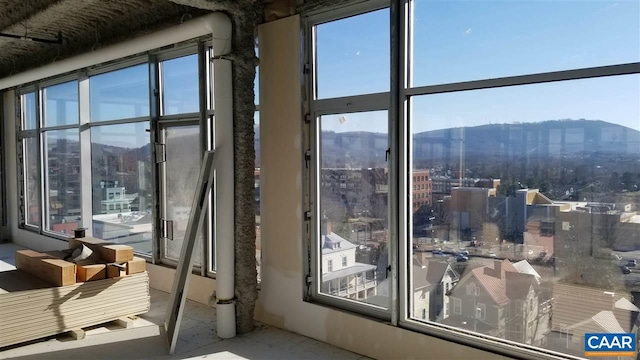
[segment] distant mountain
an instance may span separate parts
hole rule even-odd
[[[599,120],[568,120],[552,120],[534,123],[508,124],[491,124],[469,127],[460,127],[421,132],[413,135],[413,154],[415,162],[435,161],[455,163],[461,156],[468,160],[479,157],[488,158],[530,159],[534,158],[543,159],[549,157],[581,157],[594,155],[611,156],[640,156],[640,131]],[[321,136],[322,160],[322,167],[372,167],[385,166],[385,152],[389,146],[387,134],[363,131],[353,132],[343,132],[323,131]],[[259,151],[259,137],[255,138],[256,151]]]
[[[582,156],[588,154],[605,154],[636,155],[640,154],[640,131],[598,120],[553,120],[535,123],[511,124],[493,124],[461,128],[453,128],[423,132],[414,135],[414,157],[442,158],[459,156],[462,148],[464,157],[483,156],[533,157]]]

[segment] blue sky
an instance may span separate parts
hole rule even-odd
[[[640,61],[640,0],[609,1],[599,0],[472,1],[416,0],[414,17],[415,31],[413,65],[414,72],[413,85],[420,86],[480,79]],[[414,132],[457,126],[471,126],[490,123],[532,122],[555,119],[598,119],[640,130],[640,74],[619,77],[603,78],[416,97],[412,100]],[[318,26],[318,56],[319,98],[389,91],[389,10],[381,10],[367,14]],[[386,112],[363,114],[348,114],[339,122],[339,116],[323,117],[323,129],[338,131],[386,131]]]

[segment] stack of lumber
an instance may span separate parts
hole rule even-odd
[[[134,256],[132,247],[126,245],[114,244],[103,240],[92,238],[74,238],[69,241],[69,251],[52,251],[41,253],[31,250],[21,250],[16,252],[16,268],[57,286],[66,286],[81,282],[93,281],[139,273],[146,271],[146,260]],[[84,248],[90,249],[91,257],[72,263],[72,250]]]
[[[0,272],[0,347],[7,346],[107,322],[131,315],[138,315],[148,312],[150,307],[149,280],[147,272],[127,276],[75,284],[61,287],[52,286],[41,280],[18,270]]]
[[[16,252],[16,271],[0,272],[0,347],[6,346],[112,321],[124,317],[148,312],[150,307],[149,279],[146,271],[145,260],[134,256],[132,246],[114,244],[94,238],[74,238],[69,241],[70,249],[65,251],[53,251],[42,253],[30,250],[21,250]],[[80,249],[88,258],[72,263],[73,254],[80,252],[75,249]]]

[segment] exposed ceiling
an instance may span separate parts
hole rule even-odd
[[[168,0],[0,0],[0,33],[23,37],[24,39],[0,36],[0,78],[5,77],[43,64],[50,63],[83,52],[90,51],[119,41],[180,23],[215,10],[220,10],[225,6],[237,7],[229,0],[210,1]],[[33,38],[56,41],[60,35],[62,39],[61,44],[29,40]],[[255,1],[245,1],[239,3],[251,3]]]

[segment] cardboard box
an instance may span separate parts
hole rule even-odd
[[[105,279],[106,277],[106,265],[87,262],[76,262],[77,271],[76,282],[84,282]]]
[[[96,255],[92,255],[89,259],[96,260],[101,260],[110,263],[122,263],[133,260],[133,247],[126,245],[117,244],[107,241],[90,237],[86,237],[84,238],[72,238],[69,242],[69,246],[72,250],[83,245],[83,244],[91,249]]]
[[[127,275],[129,275],[144,272],[146,269],[146,260],[142,258],[138,257],[134,257],[134,259],[126,263],[126,271]]]
[[[16,269],[23,271],[54,285],[59,286],[64,286],[76,284],[76,265],[67,261],[55,258],[54,256],[30,250],[18,250],[15,255]]]

